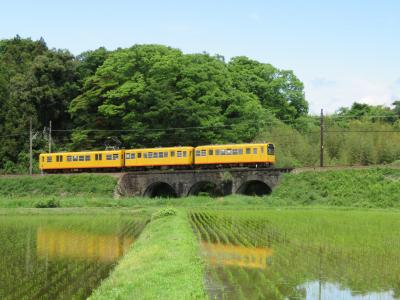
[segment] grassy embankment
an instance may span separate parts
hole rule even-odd
[[[131,250],[124,256],[108,279],[93,293],[90,299],[206,299],[205,289],[203,284],[204,270],[203,264],[199,257],[199,245],[189,226],[186,213],[182,210],[165,209],[158,213],[153,214],[152,221],[148,224]]]
[[[175,199],[161,198],[150,199],[141,197],[113,199],[113,193],[116,183],[116,179],[107,175],[84,175],[59,176],[4,178],[0,178],[0,207],[6,208],[27,207],[42,207],[49,203],[59,207],[131,207],[135,208],[146,207],[180,206],[185,207],[227,207],[248,208],[252,206],[284,207],[296,207],[301,206],[375,208],[400,208],[400,170],[387,168],[373,168],[357,170],[337,170],[322,172],[306,172],[298,174],[285,174],[281,182],[270,196],[262,197],[254,197],[235,195],[221,198],[199,197],[191,197]]]

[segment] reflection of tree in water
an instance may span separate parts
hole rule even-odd
[[[146,222],[146,218],[135,220],[130,216],[109,215],[106,219],[102,216],[84,216],[29,217],[19,220],[16,216],[0,220],[0,256],[5,259],[0,260],[0,298],[23,299],[56,299],[63,298],[85,299],[91,292],[109,273],[128,246],[140,232]]]
[[[269,223],[231,217],[220,218],[212,213],[204,214],[191,214],[192,224],[197,227],[197,231],[204,242],[224,245],[208,247],[204,254],[211,259],[208,272],[209,292],[211,296],[220,299],[301,299],[306,296],[307,290],[305,283],[316,282],[320,296],[324,291],[324,286],[337,286],[339,290],[350,290],[352,295],[363,295],[372,294],[385,297],[393,292],[395,298],[399,297],[400,284],[398,274],[400,274],[399,247],[352,246],[347,248],[328,243],[315,245],[306,240],[302,243],[287,238]],[[255,267],[251,264],[242,263],[246,259],[246,247],[249,253],[255,249],[263,249],[273,249],[273,254],[265,260],[265,268]],[[241,245],[242,251],[237,251],[237,256],[235,260],[230,259],[229,264],[223,263],[215,264],[215,255],[223,256],[220,252],[227,248],[226,257],[231,258],[233,250],[226,244]]]

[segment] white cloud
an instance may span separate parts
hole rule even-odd
[[[351,106],[353,102],[360,102],[372,105],[385,105],[389,106],[396,99],[400,99],[400,85],[394,81],[390,84],[370,79],[364,79],[358,78],[356,79],[343,79],[339,80],[315,81],[315,79],[305,83],[306,98],[310,104],[310,112],[317,115],[322,107],[327,113],[332,113],[343,106]]]

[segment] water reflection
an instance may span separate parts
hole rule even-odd
[[[61,230],[54,230],[47,228],[39,228],[37,232],[37,247],[36,249],[38,257],[57,258],[71,258],[95,260],[105,262],[113,262],[123,255],[134,241],[132,237],[113,235],[103,235]]]
[[[393,291],[373,292],[366,293],[362,294],[355,294],[355,292],[347,288],[343,288],[339,285],[341,284],[325,282],[317,281],[311,281],[303,284],[298,288],[305,290],[305,300],[326,299],[345,300],[349,299],[356,300],[370,300],[374,299],[385,300],[389,300],[396,299]]]
[[[209,264],[214,265],[238,266],[241,267],[249,268],[266,269],[268,264],[270,264],[273,253],[272,248],[257,248],[240,246],[228,244],[216,244],[202,241],[202,247],[203,251],[207,257]]]
[[[211,299],[317,299],[334,300],[338,299],[377,300],[400,299],[400,254],[398,244],[388,239],[378,246],[373,244],[342,244],[313,242],[307,235],[301,237],[293,236],[289,238],[270,223],[261,220],[257,223],[250,219],[236,219],[231,215],[225,218],[207,212],[190,214],[194,231],[201,240],[202,251],[208,263],[207,274],[205,279],[207,289]],[[396,241],[397,236],[390,237]]]
[[[123,255],[138,236],[147,222],[146,218],[134,218],[129,215],[116,215],[42,216],[1,216],[0,224],[0,299],[86,299],[99,284],[103,278],[107,277],[119,258]]]

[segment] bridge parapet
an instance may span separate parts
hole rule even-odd
[[[221,169],[199,170],[177,170],[134,172],[125,173],[119,180],[116,192],[121,196],[146,196],[151,197],[162,196],[181,197],[195,195],[205,191],[211,191],[216,194],[222,196],[232,194],[252,194],[261,195],[270,193],[278,183],[281,175],[291,171],[291,169],[259,168],[246,169]]]

